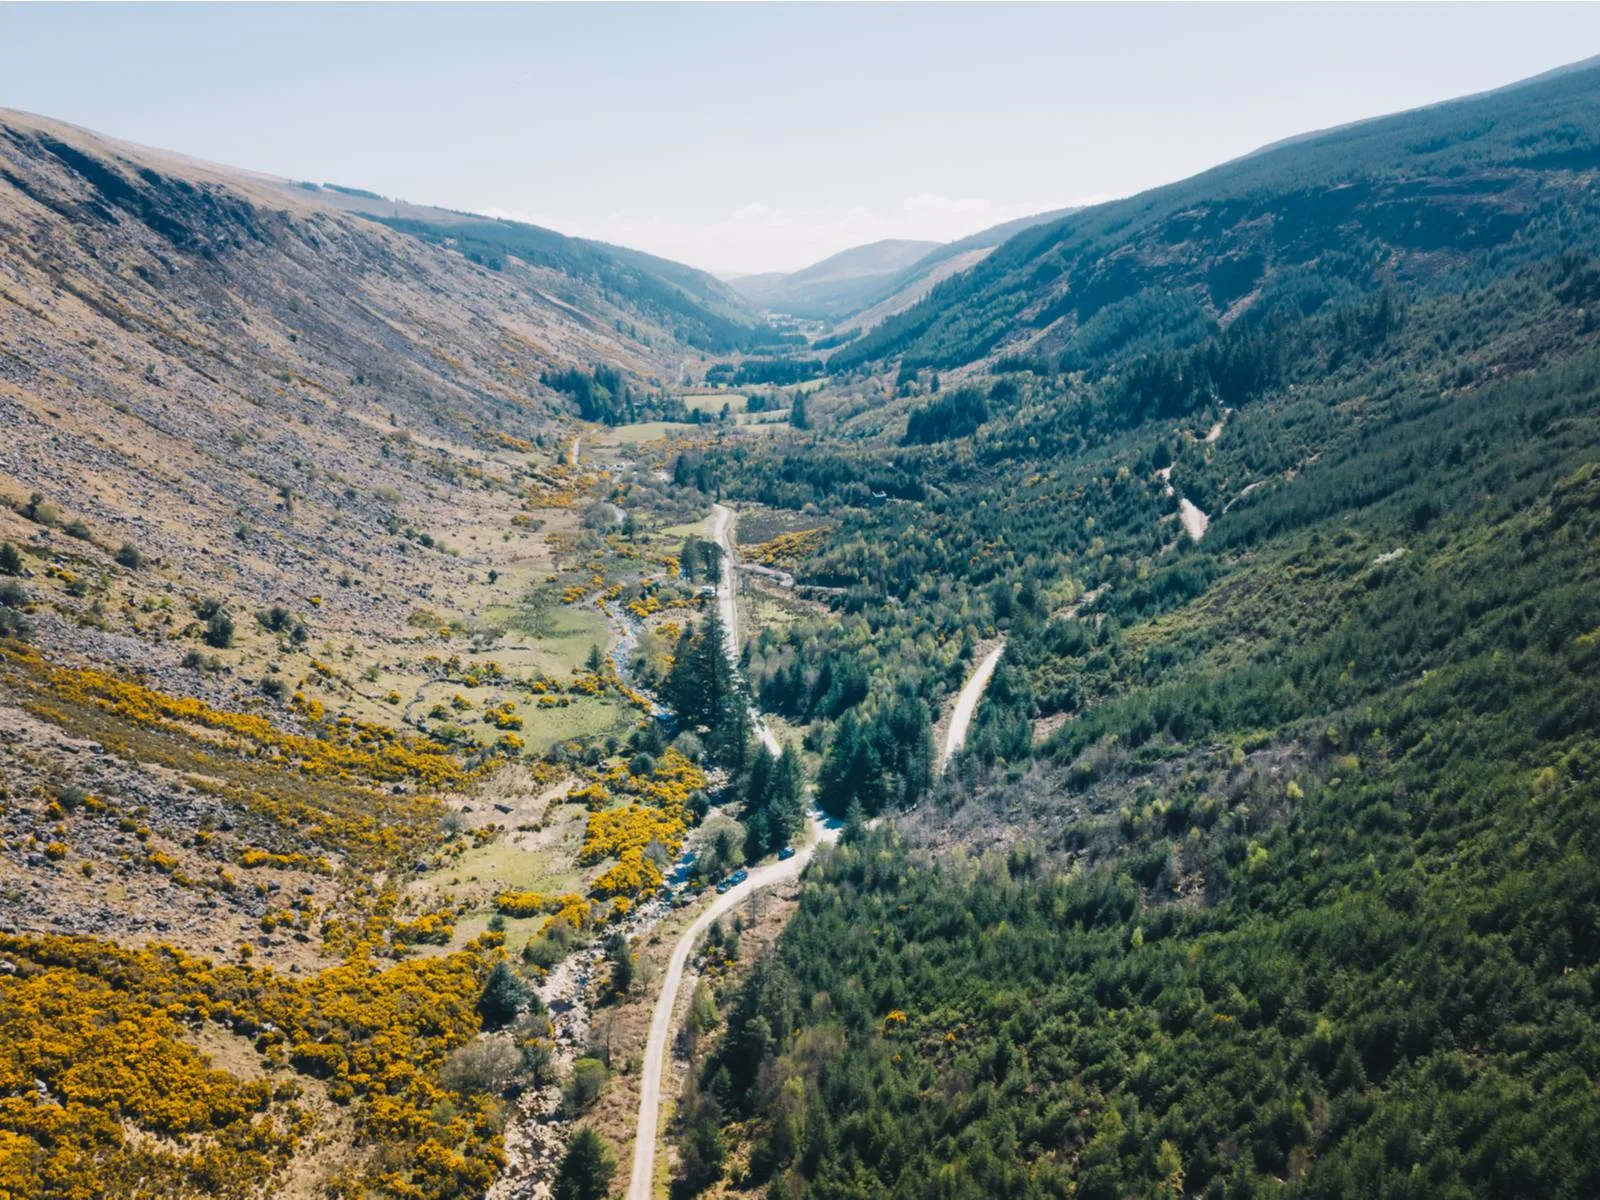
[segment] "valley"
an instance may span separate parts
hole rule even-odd
[[[1595,1063],[1600,1060],[1600,320],[1600,67],[1591,61],[1505,89],[1292,140],[1130,199],[1050,212],[948,243],[898,238],[731,284],[667,259],[534,225],[208,164],[0,109],[0,1198],[144,1195],[379,1200],[898,1196],[1581,1196],[1600,1192]]]

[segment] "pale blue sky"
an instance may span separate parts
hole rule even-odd
[[[361,186],[409,200],[516,216],[722,270],[792,269],[850,245],[890,236],[948,239],[1027,212],[1130,193],[1195,172],[1284,136],[1493,87],[1600,52],[1600,5],[1071,6],[313,6],[65,6],[0,4],[0,102],[199,157],[299,178]]]

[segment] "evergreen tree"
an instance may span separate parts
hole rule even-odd
[[[558,1170],[553,1189],[555,1200],[604,1200],[609,1194],[617,1164],[615,1154],[603,1138],[591,1128],[583,1127],[575,1133]]]
[[[530,1003],[531,991],[506,962],[502,961],[495,965],[486,982],[478,1003],[478,1010],[487,1028],[496,1029],[507,1025]]]
[[[696,627],[687,627],[675,647],[673,667],[662,689],[664,697],[688,727],[707,729],[707,747],[714,757],[734,766],[743,763],[749,739],[749,713],[747,696],[727,656],[722,623],[714,610]]]

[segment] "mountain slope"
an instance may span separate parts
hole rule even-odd
[[[565,793],[580,782],[654,789],[680,813],[705,774],[661,743],[648,702],[605,655],[619,628],[605,604],[689,608],[694,591],[674,566],[681,538],[657,533],[704,511],[634,462],[644,451],[575,421],[575,400],[609,418],[673,411],[651,379],[675,374],[690,351],[664,324],[724,301],[691,272],[578,244],[593,269],[561,261],[477,265],[457,249],[390,229],[311,189],[124,144],[38,117],[0,113],[0,1072],[0,1195],[425,1200],[481,1196],[506,1166],[502,1090],[475,1055],[519,1056],[506,1037],[479,1037],[508,1024],[530,1053],[551,1051],[555,1030],[505,958],[502,922],[529,938],[555,923],[551,966],[611,918],[648,909],[661,875],[619,872],[617,847],[594,847]],[[650,828],[674,852],[688,821],[662,815]],[[611,531],[612,500],[627,497],[627,540]],[[606,755],[649,730],[651,755]]]
[[[1593,234],[1590,180],[1600,161],[1600,68],[1590,62],[1519,86],[1291,141],[1140,196],[1090,209],[1012,238],[980,264],[833,357],[835,367],[851,367],[902,355],[912,365],[953,367],[993,354],[1013,354],[1071,369],[1099,355],[1133,352],[1176,331],[1193,341],[1245,310],[1281,304],[1311,309],[1328,301],[1327,289],[1376,290],[1387,281],[1412,280],[1450,285],[1463,261],[1493,261],[1497,270]]]
[[[737,993],[716,997],[728,1030],[697,1065],[682,1108],[682,1183],[692,1189],[719,1130],[749,1184],[786,1196],[1128,1197],[1583,1196],[1600,1190],[1600,555],[1600,258],[1596,258],[1593,78],[1581,71],[1418,115],[1326,135],[1209,173],[1208,196],[1173,188],[1019,235],[989,260],[1083,242],[1084,286],[1041,270],[1017,288],[1112,310],[1118,270],[1139,302],[1119,331],[1061,306],[1072,339],[984,374],[900,371],[889,398],[883,376],[841,377],[807,398],[812,429],[711,460],[722,496],[779,510],[763,522],[811,531],[784,563],[796,582],[837,588],[832,608],[753,630],[742,661],[758,697],[823,750],[817,802],[852,819],[837,853],[819,856],[797,916]],[[989,646],[1004,644],[962,754],[942,778],[932,773],[929,726]],[[951,352],[983,344],[986,313],[962,286],[985,277],[989,263],[945,286],[970,305],[943,328]],[[1244,245],[1259,245],[1274,280],[1247,306],[1249,273],[1206,275]],[[1162,324],[1162,279],[1210,316]]]
[[[618,309],[584,310],[561,296],[574,292],[570,275],[542,266],[492,272],[451,251],[296,198],[251,178],[140,150],[37,118],[8,113],[0,118],[0,234],[8,251],[0,287],[7,336],[0,359],[0,396],[7,433],[0,473],[10,493],[72,499],[84,516],[207,575],[219,565],[198,547],[223,547],[247,590],[264,597],[285,584],[233,535],[241,525],[273,531],[271,557],[316,540],[356,569],[363,563],[359,543],[315,529],[312,497],[334,498],[333,477],[355,495],[336,501],[348,521],[387,522],[393,505],[374,499],[398,464],[382,452],[400,434],[450,447],[437,452],[461,467],[512,439],[537,439],[571,411],[569,399],[539,382],[548,370],[603,361],[639,378],[671,374],[682,346],[663,336],[656,347],[617,333]],[[281,489],[302,497],[299,520],[285,520]]]
[[[661,344],[678,342],[698,350],[728,352],[777,342],[777,335],[747,308],[736,294],[707,274],[639,252],[573,238],[536,226],[516,222],[466,217],[444,222],[408,218],[374,217],[385,225],[433,244],[447,246],[496,271],[505,271],[511,259],[561,275],[561,298],[587,311],[610,312],[613,325],[624,321],[636,337],[644,322],[644,339]]]
[[[996,247],[1021,231],[1052,222],[1077,210],[1069,208],[1037,214],[1004,223],[938,247],[891,278],[881,282],[869,301],[836,327],[841,331],[870,329],[889,317],[904,311],[923,298],[937,284],[976,265]]]
[[[700,350],[727,351],[771,343],[775,336],[736,291],[704,271],[629,248],[573,237],[528,223],[393,200],[359,188],[273,179],[261,180],[274,190],[318,205],[365,216],[423,240],[457,250],[472,261],[498,271],[505,269],[509,255],[525,265],[556,273],[546,283],[560,299],[615,327],[619,320],[663,349],[673,340]]]

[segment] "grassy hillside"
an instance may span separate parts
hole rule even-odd
[[[1067,371],[1171,341],[1197,341],[1249,310],[1286,306],[1310,312],[1345,292],[1374,291],[1389,283],[1449,288],[1480,272],[1548,255],[1595,238],[1589,174],[1600,162],[1600,128],[1596,119],[1600,66],[1585,65],[1513,88],[1295,140],[1140,196],[1090,209],[1015,236],[973,270],[944,283],[923,301],[833,357],[835,370],[897,358],[914,366],[949,368],[996,354],[1015,354]]]

